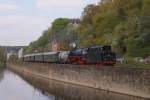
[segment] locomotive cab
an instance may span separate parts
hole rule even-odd
[[[115,53],[112,53],[111,46],[92,46],[94,47],[90,47],[88,50],[87,58],[87,62],[90,64],[95,64],[110,65],[114,65],[116,61],[116,58]]]
[[[86,56],[87,62],[89,64],[96,64],[102,61],[102,55],[101,57],[102,53],[101,55],[102,48],[99,46],[95,46],[88,48],[88,52]]]
[[[106,46],[108,45],[104,46],[93,46],[88,49],[92,52],[104,52],[102,53],[107,52],[111,52],[112,51],[111,46]]]

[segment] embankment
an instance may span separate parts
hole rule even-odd
[[[56,80],[70,83],[77,84],[94,88],[107,90],[130,95],[148,98],[150,98],[150,70],[148,69],[132,68],[112,67],[106,66],[108,67],[102,67],[88,66],[90,65],[85,66],[79,65],[81,66],[73,65],[64,65],[52,64],[32,63],[24,63],[22,64],[8,64],[8,67],[13,70],[20,73],[24,73],[32,75],[39,77],[47,78],[48,79],[52,79]]]

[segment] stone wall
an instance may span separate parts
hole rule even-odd
[[[148,98],[150,98],[150,70],[148,69],[132,68],[112,67],[109,66],[105,67],[100,67],[88,65],[87,66],[79,65],[80,66],[74,65],[68,65],[52,64],[32,63],[25,63],[23,64],[8,64],[8,67],[12,69],[13,70],[23,73],[33,74],[34,75],[50,79],[54,79],[55,80],[77,84],[94,88],[102,89],[115,92],[131,95]]]

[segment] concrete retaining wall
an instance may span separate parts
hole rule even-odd
[[[150,70],[146,69],[127,68],[115,67],[101,67],[99,68],[95,66],[91,66],[87,65],[88,66],[67,65],[48,64],[36,63],[26,63],[22,64],[8,64],[9,68],[10,68],[16,71],[23,73],[33,74],[41,77],[58,80],[60,81],[72,83],[100,89],[117,92],[125,94],[137,96],[141,97],[150,98]]]

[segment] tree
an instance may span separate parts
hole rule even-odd
[[[53,33],[61,33],[64,28],[68,25],[69,21],[69,19],[65,18],[59,18],[55,20],[52,24],[52,29]]]
[[[95,16],[93,19],[94,32],[98,35],[96,36],[101,36],[105,34],[109,34],[112,33],[112,32],[115,27],[115,26],[119,24],[120,20],[115,14],[111,13],[100,13],[96,15]]]
[[[134,14],[138,13],[135,11],[142,8],[142,0],[113,0],[112,5],[113,3],[113,7],[118,16],[122,17],[120,18],[124,18],[127,19],[125,18],[128,14],[129,16],[131,12]]]
[[[6,57],[5,52],[3,48],[0,48],[0,68],[1,66],[4,67],[6,63]]]
[[[142,13],[143,16],[150,16],[150,0],[143,0],[143,4]]]

